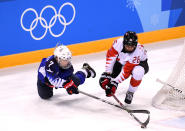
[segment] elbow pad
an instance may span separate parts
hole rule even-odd
[[[149,60],[147,59],[144,61],[140,61],[139,65],[143,67],[145,71],[145,75],[149,70],[149,66],[147,61]]]

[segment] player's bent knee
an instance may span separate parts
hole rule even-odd
[[[79,71],[74,74],[76,75],[72,75],[71,78],[74,82],[76,85],[80,85],[84,83],[85,81],[85,77],[86,77],[84,73],[81,71]]]
[[[38,95],[43,99],[48,99],[52,97],[53,95],[53,91],[51,90],[39,90],[38,88]]]
[[[42,84],[38,79],[37,85],[38,95],[43,99],[48,99],[52,97],[53,95],[53,88],[49,87],[44,84]]]
[[[143,78],[145,71],[143,67],[141,66],[138,66],[134,67],[134,68],[132,72],[133,78],[137,80],[141,80]]]

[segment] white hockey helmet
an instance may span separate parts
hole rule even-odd
[[[71,65],[71,60],[72,56],[71,51],[66,47],[68,46],[61,45],[59,46],[57,46],[54,51],[54,56],[58,63],[60,67],[63,67],[61,68],[66,69],[70,67]],[[62,59],[64,61],[68,61],[68,64],[64,66],[61,64]]]

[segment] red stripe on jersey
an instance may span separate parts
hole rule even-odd
[[[110,57],[114,57],[119,53],[114,49],[113,45],[107,52],[107,58]]]
[[[49,87],[54,88],[55,86],[48,84],[50,83],[44,83]]]
[[[121,80],[124,81],[125,80],[124,77],[121,77]]]
[[[107,58],[106,59],[107,61],[111,61],[113,59]]]

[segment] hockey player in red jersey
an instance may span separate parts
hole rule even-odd
[[[125,103],[130,104],[131,104],[133,97],[134,93],[137,89],[141,82],[144,75],[148,72],[149,68],[147,60],[147,53],[145,49],[144,50],[144,46],[138,43],[138,38],[136,33],[131,31],[129,31],[125,33],[123,38],[118,38],[120,39],[115,40],[112,46],[107,52],[106,57],[106,61],[105,72],[103,72],[99,80],[99,83],[101,87],[105,90],[106,96],[110,97],[113,94],[115,94],[117,88],[119,83],[123,82],[123,81],[131,76],[130,83],[125,99]]]

